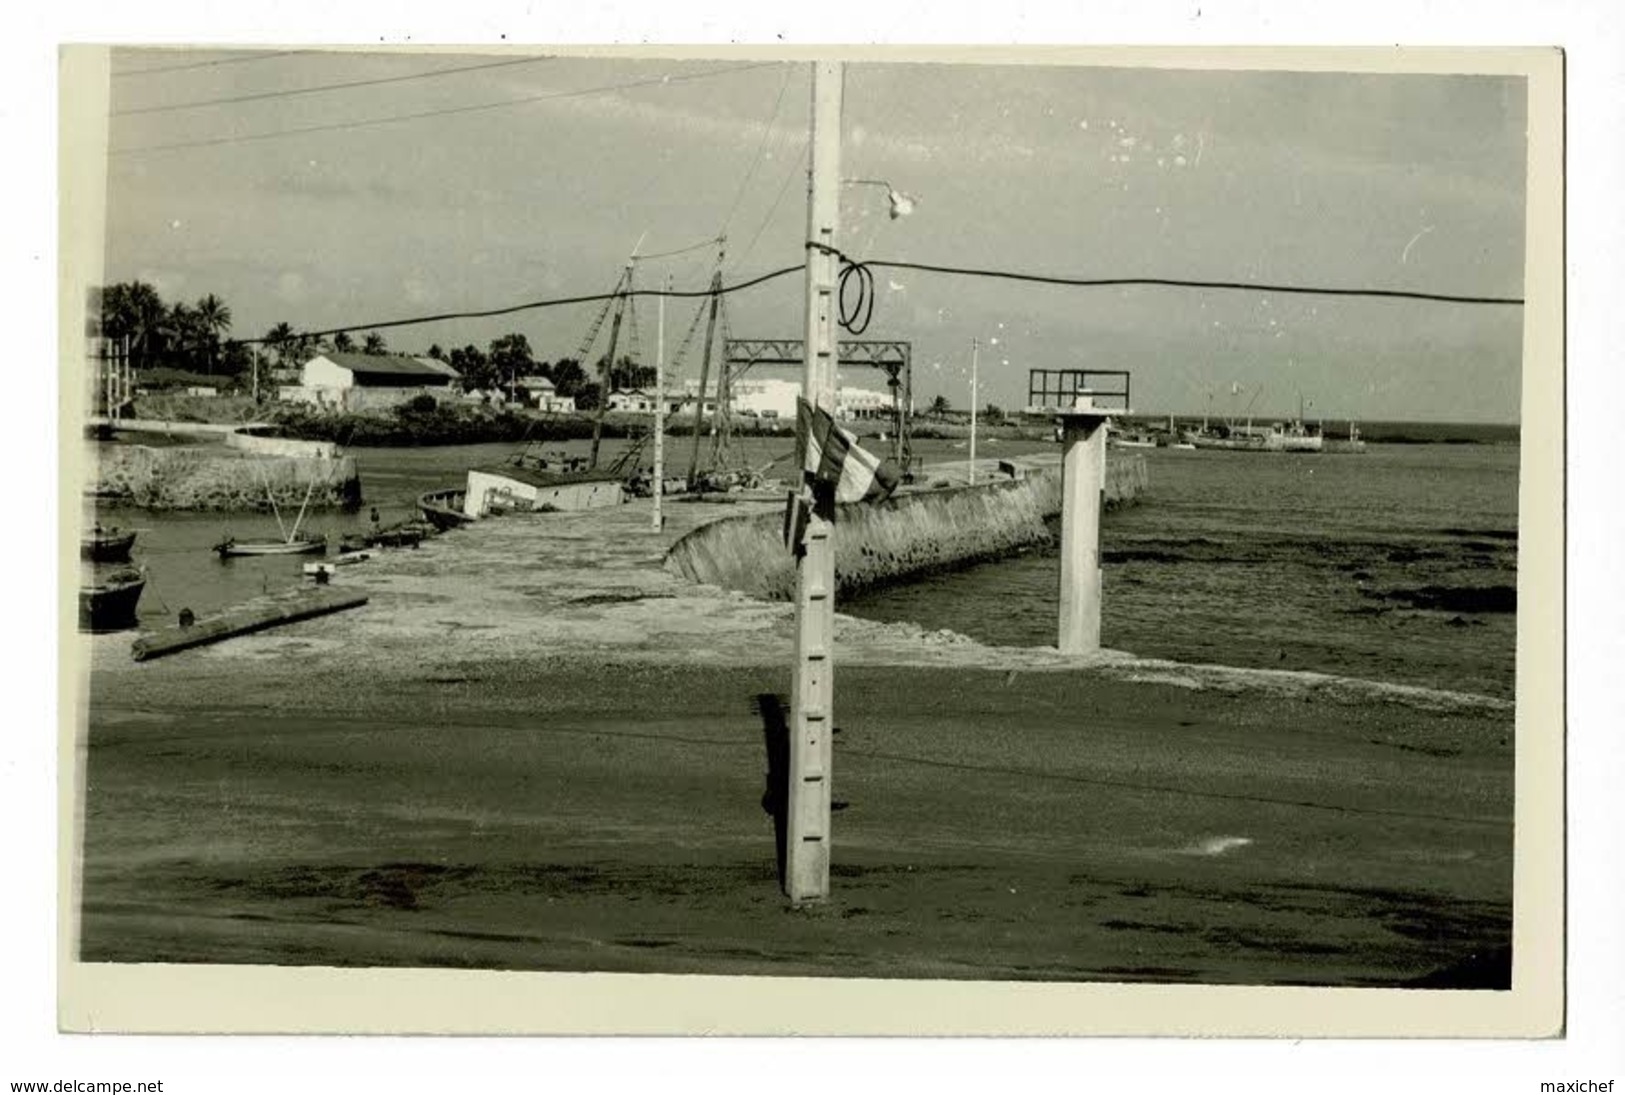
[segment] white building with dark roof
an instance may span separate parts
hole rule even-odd
[[[305,402],[337,410],[360,411],[393,407],[425,393],[441,398],[450,397],[460,376],[451,366],[433,359],[333,351],[316,355],[302,366],[299,386],[282,388],[283,400]]]

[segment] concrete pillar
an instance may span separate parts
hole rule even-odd
[[[823,901],[829,894],[833,703],[833,662],[835,573],[832,534],[834,491],[825,484],[815,489],[814,504],[796,574],[796,657],[791,703],[785,892],[797,904]],[[837,62],[814,62],[808,240],[834,248],[837,226],[843,65]],[[810,247],[807,251],[804,391],[807,402],[833,412],[838,368],[837,301],[837,259],[829,252]]]
[[[1091,654],[1100,649],[1102,580],[1101,576],[1100,525],[1104,499],[1106,439],[1105,414],[1093,408],[1090,395],[1080,396],[1073,410],[1061,414],[1063,453],[1063,485],[1059,626],[1058,649],[1065,654]]]

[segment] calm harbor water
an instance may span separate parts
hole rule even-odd
[[[1514,445],[1373,444],[1363,455],[1286,455],[1149,450],[1152,489],[1142,503],[1109,516],[1103,534],[1105,581],[1103,642],[1114,649],[1184,661],[1309,670],[1510,697],[1514,673],[1518,447]],[[1054,645],[1060,560],[1051,548],[843,601],[842,613],[959,632],[994,645]],[[144,625],[157,625],[186,606],[199,614],[300,581],[304,557],[219,560],[209,549],[229,532],[242,538],[276,536],[271,514],[161,514],[115,509],[102,520],[142,529],[136,552],[150,579],[139,608]],[[412,516],[420,492],[460,483],[468,467],[506,460],[513,444],[355,450],[366,502],[358,513],[317,513],[305,525],[330,537],[367,528],[374,507],[385,525]],[[789,455],[789,438],[747,438],[746,461],[758,467]],[[923,441],[916,448],[928,462],[962,458],[964,442]],[[981,449],[986,458],[1050,448],[1044,443],[1002,442]],[[681,437],[669,442],[668,461],[686,467],[690,443]],[[587,442],[567,442],[555,447],[584,453]],[[605,442],[611,459],[621,443]]]
[[[1103,529],[1103,644],[1145,656],[1251,667],[1306,670],[1509,697],[1514,685],[1518,449],[1517,445],[1373,445],[1361,455],[1292,455],[1148,450],[1151,490],[1142,503],[1108,516]],[[840,611],[877,620],[911,620],[928,629],[947,628],[995,645],[1055,645],[1060,558],[1052,548],[844,601]]]

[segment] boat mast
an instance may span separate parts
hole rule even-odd
[[[610,380],[614,365],[614,356],[625,309],[631,288],[632,273],[635,260],[635,254],[627,260],[626,266],[615,292],[615,304],[607,353],[599,372],[599,397],[594,419],[594,424],[588,468],[597,469],[604,417],[610,393]]]
[[[709,375],[714,335],[721,295],[723,250],[719,245],[718,264],[710,283],[709,308],[694,419],[691,455],[687,478],[687,486],[690,491],[695,489],[698,472],[699,457],[704,417],[704,404]]]

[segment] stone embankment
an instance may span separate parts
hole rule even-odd
[[[1022,461],[1018,468],[1020,478],[1005,477],[978,486],[907,492],[879,506],[856,504],[841,507],[834,533],[838,590],[843,593],[1007,555],[1051,540],[1046,520],[1061,513],[1061,470],[1055,462]],[[745,514],[702,525],[675,543],[667,565],[686,578],[768,599],[790,599],[794,589],[794,568],[782,540],[782,513]],[[1144,457],[1132,455],[1107,461],[1106,504],[1111,507],[1134,502],[1148,485]]]
[[[308,499],[310,509],[353,508],[361,504],[361,482],[354,457],[335,455],[327,445],[319,451],[259,452],[258,445],[290,446],[303,443],[250,438],[248,445],[157,447],[133,445],[103,446],[97,451],[89,489],[99,500],[161,510],[207,511],[262,510],[273,497],[278,507],[299,508]]]

